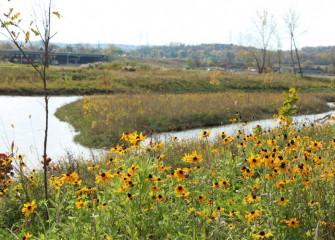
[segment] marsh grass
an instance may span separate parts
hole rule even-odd
[[[127,72],[122,68],[129,63],[125,60],[120,60],[110,63],[102,63],[98,64],[93,67],[84,66],[80,67],[56,66],[51,66],[49,70],[50,75],[48,83],[50,93],[56,95],[67,95],[72,94],[81,95],[88,94],[125,93],[201,93],[231,91],[282,92],[294,87],[300,91],[317,92],[323,91],[326,89],[333,91],[331,87],[333,83],[329,79],[305,77],[303,78],[288,74],[267,74],[261,75],[239,74],[234,74],[222,71],[214,71],[214,72],[202,70],[187,70],[171,68],[171,64],[167,67],[157,64],[141,62],[133,62],[133,65],[137,67],[137,71],[133,72]],[[0,67],[0,91],[2,94],[35,95],[41,94],[41,87],[36,74],[31,67],[25,65],[3,64]]]
[[[247,93],[241,92],[226,92],[224,93],[199,93],[177,94],[123,94],[89,97],[85,97],[78,101],[62,107],[57,111],[56,116],[62,120],[70,122],[80,134],[76,136],[75,140],[86,146],[93,147],[109,147],[114,144],[119,140],[119,136],[124,132],[140,131],[147,134],[152,133],[182,130],[203,127],[216,126],[229,123],[233,117],[242,122],[270,118],[275,114],[282,103],[284,98],[283,93],[251,92]],[[301,93],[298,105],[298,114],[307,114],[323,112],[328,110],[326,103],[327,97],[331,97],[331,94],[312,93]]]

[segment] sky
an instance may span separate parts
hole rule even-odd
[[[258,12],[266,11],[274,18],[280,34],[283,48],[288,48],[290,40],[283,18],[289,9],[293,9],[299,16],[298,26],[296,32],[297,47],[314,46],[326,46],[335,45],[335,0],[329,0],[238,0],[125,0],[54,0],[54,9],[62,15],[61,19],[54,19],[52,23],[52,29],[56,34],[52,41],[65,43],[100,44],[106,43],[115,44],[150,45],[168,45],[173,42],[191,45],[206,43],[241,44],[248,44],[247,36],[259,37],[256,31],[255,22]],[[48,0],[0,0],[0,8],[3,13],[10,3],[20,11],[24,19],[31,19],[33,10],[38,13],[42,5]],[[269,47],[275,47],[274,43]]]

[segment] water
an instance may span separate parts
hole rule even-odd
[[[26,154],[25,161],[29,168],[42,168],[40,161],[42,160],[44,139],[45,119],[44,97],[38,97],[6,96],[0,96],[0,153],[5,152],[9,152],[12,141],[14,141],[15,151],[18,154]],[[75,101],[80,98],[75,96],[65,97],[51,96],[49,102],[49,126],[47,152],[48,156],[53,160],[57,160],[67,155],[68,150],[75,156],[81,156],[85,158],[89,158],[91,154],[90,150],[74,142],[73,139],[76,134],[74,128],[66,122],[59,121],[54,115],[56,109],[65,104]]]
[[[245,125],[242,123],[237,123],[208,128],[202,128],[183,131],[177,132],[173,132],[157,134],[153,134],[144,144],[146,144],[150,141],[168,141],[174,138],[181,140],[185,140],[193,138],[200,138],[199,133],[206,129],[211,131],[209,138],[211,140],[217,138],[220,133],[224,132],[229,135],[235,135],[238,130],[243,130],[245,134],[250,134],[257,125],[261,126],[263,130],[267,130],[272,129],[279,126],[279,122],[273,119],[262,120],[252,121]],[[293,117],[293,121],[295,122],[297,126],[302,126],[303,123],[307,126],[311,124],[318,124],[322,123],[324,118],[327,116],[335,115],[335,111],[329,111],[329,112],[318,114],[304,115]],[[329,103],[329,108],[334,108],[335,106],[333,103]],[[328,121],[331,123],[334,121]]]

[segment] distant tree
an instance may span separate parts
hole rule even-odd
[[[295,70],[295,66],[294,51],[296,57],[299,69],[300,75],[303,76],[302,68],[301,66],[300,59],[296,42],[296,32],[299,20],[299,17],[295,11],[296,10],[294,10],[290,8],[285,14],[284,19],[285,22],[290,36],[290,52],[291,56],[292,66],[294,73],[295,74],[296,74]]]
[[[258,73],[261,74],[265,72],[266,66],[267,61],[266,60],[268,48],[271,37],[273,33],[273,17],[268,15],[268,11],[264,10],[261,12],[257,12],[257,17],[255,21],[255,25],[257,32],[257,36],[251,36],[249,41],[249,43],[254,41],[251,40],[253,37],[255,41],[253,46],[246,47],[248,51],[254,59],[258,69]]]
[[[278,65],[278,72],[281,73],[282,64],[283,58],[282,46],[281,39],[279,32],[279,31],[276,24],[274,22],[273,27],[273,33],[275,37],[276,43],[276,57]]]

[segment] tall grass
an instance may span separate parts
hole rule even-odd
[[[49,70],[50,76],[48,84],[51,94],[59,95],[74,94],[80,95],[89,94],[120,93],[177,93],[202,92],[245,91],[280,92],[288,90],[290,87],[294,87],[301,92],[318,92],[326,90],[333,91],[332,87],[332,82],[328,79],[304,77],[302,78],[287,74],[270,74],[260,75],[234,74],[221,71],[187,70],[167,68],[160,66],[136,63],[137,71],[133,72],[128,72],[123,69],[125,62],[115,62],[111,63],[103,63],[89,67],[58,67],[52,66]],[[38,77],[29,66],[22,65],[0,65],[0,93],[5,94],[36,95],[41,94],[41,84],[37,81]]]
[[[86,97],[74,103],[64,106],[57,111],[56,116],[63,120],[70,122],[80,133],[76,138],[77,141],[84,145],[91,147],[108,147],[118,141],[120,135],[124,132],[141,131],[147,134],[153,132],[160,132],[182,130],[193,128],[220,125],[229,123],[231,118],[237,117],[239,121],[250,121],[256,119],[260,119],[271,118],[277,111],[283,101],[284,97],[282,93],[242,92],[227,92],[223,93],[215,93],[163,94],[139,94],[135,95],[129,94]],[[301,100],[298,104],[298,114],[306,114],[327,111],[326,99],[331,94],[308,94],[300,93]]]

